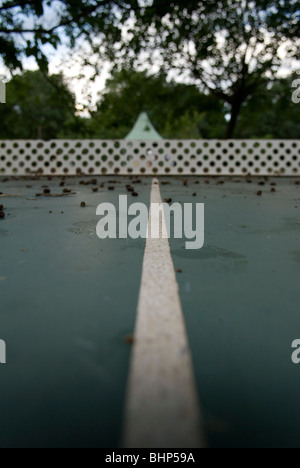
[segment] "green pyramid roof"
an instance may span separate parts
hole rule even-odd
[[[139,116],[131,132],[127,135],[125,139],[130,140],[159,140],[163,139],[159,133],[157,132],[149,118],[148,113],[144,112],[139,115]]]

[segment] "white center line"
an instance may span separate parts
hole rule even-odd
[[[148,238],[146,244],[135,334],[135,341],[130,369],[125,419],[124,446],[128,448],[192,448],[205,447],[203,433],[201,429],[200,414],[192,363],[174,268],[168,239],[154,239]],[[151,193],[151,203],[162,203],[158,180],[154,178]],[[163,216],[162,224],[159,218],[154,222],[161,223],[161,228],[165,228],[165,220]]]

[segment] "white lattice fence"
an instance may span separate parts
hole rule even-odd
[[[175,140],[164,140],[152,142],[147,141],[81,140],[56,140],[48,141],[28,140],[0,141],[0,175],[18,175],[22,176],[37,173],[48,175],[74,175],[78,174],[95,175],[105,174],[164,175],[264,175],[300,175],[300,140]]]

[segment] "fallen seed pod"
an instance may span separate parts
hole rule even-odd
[[[124,342],[129,345],[133,345],[134,343],[134,336],[132,335],[126,335],[124,338]]]

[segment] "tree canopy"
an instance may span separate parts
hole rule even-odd
[[[128,30],[127,41],[119,51],[120,60],[129,60],[134,64],[147,62],[159,64],[166,70],[176,70],[181,75],[187,76],[204,89],[208,90],[229,106],[231,115],[226,136],[233,137],[239,114],[243,105],[263,83],[273,78],[286,60],[290,63],[299,59],[299,26],[300,12],[298,0],[207,0],[203,1],[185,0],[173,0],[169,2],[153,0],[138,12],[136,20]]]
[[[6,66],[13,68],[22,68],[22,60],[26,57],[34,56],[40,68],[46,70],[48,62],[44,47],[46,45],[50,45],[55,48],[64,40],[68,39],[69,46],[73,47],[78,39],[81,38],[92,41],[94,37],[104,37],[107,43],[119,41],[121,37],[120,23],[126,20],[130,15],[132,10],[138,9],[138,0],[71,0],[67,1],[59,0],[5,0],[0,3],[0,54]]]
[[[75,98],[70,91],[60,75],[54,75],[50,77],[44,74],[40,71],[27,71],[22,75],[16,75],[7,85],[7,104],[0,106],[0,138],[23,139],[51,139],[67,133],[69,129],[76,125],[75,108]]]
[[[7,105],[5,121],[15,114],[16,105],[27,116],[31,105],[34,117],[38,108],[30,92],[25,96],[24,89],[35,89],[51,115],[56,119],[53,105],[59,90],[69,96],[67,106],[62,99],[59,104],[63,106],[62,117],[55,120],[60,123],[64,120],[63,134],[77,137],[92,136],[107,138],[121,138],[128,132],[140,111],[147,110],[162,136],[181,138],[229,138],[244,135],[284,135],[282,130],[266,123],[267,118],[275,120],[275,112],[282,112],[287,118],[286,137],[294,135],[298,128],[297,123],[292,124],[292,115],[296,120],[300,117],[292,102],[287,86],[291,86],[292,72],[300,67],[300,12],[298,0],[172,0],[166,3],[159,0],[32,0],[0,0],[0,55],[5,65],[15,71],[21,68],[25,57],[34,57],[40,68],[41,74],[17,76],[10,84],[13,95]],[[106,58],[114,67],[114,72],[91,119],[81,119],[74,116],[74,100],[63,81],[62,77],[50,79],[47,68],[49,45],[55,48],[66,42],[70,48],[85,45],[88,41],[91,53],[102,59]],[[32,122],[34,130],[25,121],[23,134],[36,135],[36,126],[34,118]],[[43,135],[58,135],[54,121],[52,131],[43,128]],[[91,62],[87,50],[83,47],[86,65]],[[288,76],[287,80],[279,79],[282,69]],[[11,135],[12,129],[9,124],[6,128]],[[21,122],[20,111],[16,122]],[[17,95],[20,103],[13,101]],[[54,88],[51,95],[49,84]],[[259,129],[256,124],[258,120],[261,124]],[[13,87],[20,86],[20,92]]]
[[[223,136],[225,125],[225,109],[214,96],[201,93],[197,87],[193,85],[180,84],[173,81],[168,81],[165,74],[151,75],[146,72],[140,72],[125,69],[115,73],[111,79],[107,81],[105,92],[98,104],[96,112],[92,114],[92,124],[93,134],[103,138],[123,138],[133,126],[140,112],[147,111],[154,125],[165,138],[217,138]]]
[[[238,123],[236,133],[236,138],[258,138],[291,139],[298,139],[300,134],[300,106],[292,101],[291,97],[292,83],[295,77],[292,76],[286,79],[279,79],[273,82],[260,87],[256,92],[243,107],[241,113]]]
[[[40,71],[33,72],[27,71],[13,78],[7,85],[7,105],[0,105],[0,138],[23,139],[81,138],[122,139],[128,134],[140,112],[147,111],[156,128],[163,137],[174,139],[222,138],[226,127],[226,106],[212,94],[202,94],[196,85],[182,84],[167,80],[165,73],[154,75],[145,72],[124,69],[114,73],[107,83],[96,109],[89,118],[76,115],[75,99],[61,75],[50,76]],[[236,131],[236,138],[299,138],[300,130],[300,105],[292,102],[291,93],[294,76],[284,79],[280,79],[260,86],[249,100],[243,104]]]

